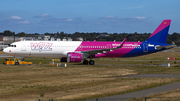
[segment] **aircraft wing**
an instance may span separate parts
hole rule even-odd
[[[84,51],[80,51],[85,54],[89,54],[90,55],[88,56],[93,55],[100,53],[106,53],[106,52],[115,50],[121,48],[127,39],[128,38],[125,38],[118,47],[114,48],[102,49],[92,50]]]

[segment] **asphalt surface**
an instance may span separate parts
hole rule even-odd
[[[139,74],[137,75],[130,75],[117,77],[116,78],[128,77],[139,78],[143,78],[141,77],[146,78],[180,78],[180,74]]]
[[[5,54],[0,54],[0,57],[12,57],[14,56],[9,56]]]
[[[129,99],[135,98],[149,96],[147,95],[154,94],[163,92],[172,91],[170,90],[180,89],[180,82],[176,82],[178,83],[167,84],[167,85],[157,87],[144,90],[134,92],[123,94],[113,96],[101,98],[98,99],[98,101],[125,101]],[[180,74],[141,74],[139,75],[134,75],[124,76],[118,77],[116,78],[128,77],[139,78],[143,77],[144,79],[144,77],[155,78],[180,78]],[[92,99],[90,100],[86,100],[89,101],[97,101],[97,99]]]

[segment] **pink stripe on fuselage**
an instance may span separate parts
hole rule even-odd
[[[85,51],[92,50],[105,49],[114,48],[120,46],[118,45],[122,43],[120,42],[109,42],[95,41],[97,42],[93,41],[95,42],[91,41],[83,41],[81,44],[75,51]],[[123,45],[123,47],[116,50],[111,51],[109,52],[98,54],[95,55],[95,58],[102,57],[120,57],[126,54],[134,49],[143,42],[125,42]]]
[[[171,21],[172,20],[164,20],[153,33],[149,38],[153,36],[157,33],[159,32],[170,25]]]

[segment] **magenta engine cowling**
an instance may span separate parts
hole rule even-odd
[[[80,53],[72,52],[70,52],[66,55],[68,55],[67,58],[68,56],[67,62],[81,62],[82,58],[82,54]]]

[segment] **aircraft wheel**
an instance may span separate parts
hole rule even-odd
[[[84,59],[83,64],[88,65],[88,61],[86,59],[85,61]]]
[[[94,60],[90,60],[89,63],[89,65],[94,65],[95,64]]]
[[[19,62],[15,62],[15,65],[19,65]]]

